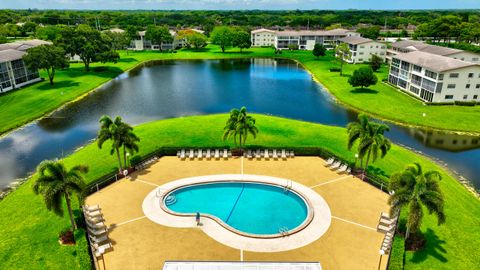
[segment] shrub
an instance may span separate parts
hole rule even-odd
[[[378,71],[381,67],[383,63],[383,59],[380,57],[376,55],[372,55],[372,56],[371,60],[369,64],[373,71]]]
[[[405,251],[404,238],[395,235],[390,255],[389,270],[403,270],[404,268],[404,255]]]
[[[312,52],[312,54],[318,58],[320,56],[325,56],[326,52],[326,48],[323,45],[319,44],[315,44],[314,48]]]
[[[354,71],[353,75],[348,80],[349,84],[353,86],[353,87],[357,87],[360,86],[361,88],[376,84],[378,80],[373,71],[370,67],[363,67]]]
[[[460,106],[473,106],[477,105],[477,102],[475,101],[455,101],[454,104]]]

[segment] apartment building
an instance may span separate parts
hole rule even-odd
[[[275,31],[267,29],[261,28],[263,29],[259,29],[251,31],[251,43],[253,47],[263,47],[274,46],[275,40]]]
[[[393,56],[388,79],[390,83],[397,86],[402,90],[426,102],[445,102],[466,101],[480,101],[480,65],[474,63],[421,51],[415,51],[407,53],[403,53]]]
[[[368,62],[372,59],[372,55],[376,55],[385,60],[386,54],[387,49],[385,44],[370,39],[357,36],[350,36],[339,39],[338,42],[339,44],[343,43],[348,45],[351,53],[351,59],[345,59],[347,62],[352,64]]]
[[[328,49],[332,49],[340,38],[351,36],[360,36],[360,34],[346,29],[322,30],[305,30],[297,31],[293,30],[277,31],[266,29],[260,29],[251,31],[251,36],[252,46],[256,47],[263,46],[273,46],[278,49],[289,49],[291,45],[302,50],[313,50],[315,44],[322,44]]]
[[[409,40],[404,40],[392,43],[392,48],[387,51],[387,59],[390,63],[392,57],[401,53],[406,53],[416,51],[421,51],[433,54],[452,58],[475,63],[480,63],[480,55],[475,53],[457,49],[427,44],[423,42],[419,41]]]
[[[139,31],[138,34],[137,39],[133,40],[131,45],[132,49],[137,51],[148,50],[159,50],[161,45],[161,50],[168,50],[175,49],[181,46],[181,41],[176,38],[177,35],[175,31],[171,30],[169,30],[170,34],[173,38],[173,42],[166,42],[161,44],[157,44],[145,38],[146,34],[146,31]]]
[[[40,40],[27,40],[29,41],[14,42],[12,43],[0,44],[0,93],[2,93],[25,86],[32,83],[40,81],[41,79],[37,70],[29,70],[21,58],[26,54],[28,49],[41,45],[52,43]]]

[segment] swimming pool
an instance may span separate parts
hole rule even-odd
[[[269,184],[239,181],[231,182],[220,182],[196,184],[178,188],[164,196],[163,204],[175,214],[194,215],[198,212],[205,218],[207,216],[217,220],[222,226],[239,233],[261,237],[274,236],[280,236],[284,233],[292,234],[308,224],[309,210],[308,204],[302,196],[291,190],[287,190],[283,187]]]

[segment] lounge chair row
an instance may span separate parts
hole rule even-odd
[[[101,209],[98,204],[93,206],[85,205],[84,204],[83,209],[88,235],[92,249],[96,257],[100,257],[108,250],[112,248],[112,245],[108,237],[108,231],[107,227],[104,222],[103,214],[101,213]]]
[[[141,163],[136,166],[135,167],[136,170],[144,169],[145,167],[159,159],[155,156]]]
[[[232,156],[231,151],[226,149],[200,149],[196,150],[192,149],[182,149],[178,151],[177,152],[177,157],[178,157],[183,160],[187,158],[191,159],[195,159],[196,158],[201,159],[205,158],[207,159],[211,159],[213,158],[218,159],[222,158],[227,159]]]
[[[343,173],[350,174],[351,172],[351,168],[349,168],[347,164],[342,164],[342,162],[341,161],[337,161],[333,158],[330,158],[326,161],[325,166],[330,168],[330,169],[339,173]]]
[[[259,149],[255,150],[247,150],[244,155],[246,157],[250,159],[256,158],[259,159],[263,158],[267,159],[271,158],[276,159],[281,158],[283,159],[292,158],[295,156],[294,151],[291,151],[283,149],[279,150],[275,149],[271,150],[265,149]]]
[[[392,245],[397,218],[390,218],[390,216],[386,213],[382,212],[380,217],[379,219],[379,223],[377,227],[377,231],[379,231],[385,233],[385,236],[383,240],[381,249],[385,251],[387,254],[390,250]]]

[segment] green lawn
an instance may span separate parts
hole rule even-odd
[[[434,217],[426,215],[422,229],[428,237],[427,248],[423,251],[414,253],[409,251],[406,256],[406,269],[474,269],[480,265],[480,258],[478,251],[480,244],[480,201],[443,170],[427,159],[400,147],[394,145],[388,155],[374,164],[373,169],[388,175],[404,168],[407,163],[419,161],[425,169],[435,169],[441,171],[444,177],[440,184],[445,194],[447,220],[445,225],[437,227]],[[69,225],[67,217],[59,218],[47,212],[40,197],[34,195],[31,189],[32,180],[30,180],[0,202],[0,269],[81,269],[79,255],[87,248],[84,242],[77,247],[60,247],[56,241],[58,232]],[[222,129],[228,115],[197,116],[165,120],[144,124],[134,128],[141,139],[140,154],[145,155],[163,146],[188,147],[219,147],[230,145],[221,141]],[[353,154],[346,149],[346,132],[344,128],[334,127],[274,117],[255,115],[260,132],[256,141],[249,140],[246,144],[276,147],[322,147],[346,159],[353,161]],[[108,155],[108,149],[99,150],[95,144],[90,144],[65,159],[65,163],[68,167],[78,164],[88,164],[91,169],[86,178],[89,182],[115,169],[116,162],[113,156]]]
[[[347,82],[347,78],[354,70],[363,65],[345,65],[345,76],[340,78],[339,73],[333,73],[329,71],[329,67],[338,67],[338,63],[333,58],[331,51],[327,56],[316,59],[309,51],[297,51],[293,52],[285,51],[280,55],[275,55],[271,48],[253,48],[241,54],[237,50],[221,53],[218,47],[211,45],[202,51],[181,50],[176,53],[144,52],[122,52],[120,61],[116,64],[111,63],[105,64],[97,63],[92,65],[93,69],[100,66],[106,67],[106,70],[85,72],[81,63],[71,65],[70,69],[63,71],[58,71],[55,80],[57,84],[52,87],[46,81],[32,85],[20,90],[0,95],[0,134],[36,119],[54,110],[60,106],[85,94],[126,70],[130,69],[144,61],[159,59],[210,59],[252,57],[282,57],[297,60],[303,64],[340,101],[348,106],[368,113],[377,117],[411,125],[431,127],[441,129],[480,133],[480,123],[478,119],[480,112],[480,106],[473,107],[457,106],[424,106],[422,102],[408,96],[381,82],[367,90],[353,89]],[[385,78],[388,71],[386,66],[378,74],[379,79]],[[423,117],[423,113],[427,114]]]

